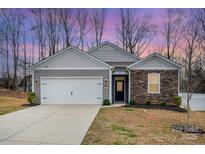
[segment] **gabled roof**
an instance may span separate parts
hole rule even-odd
[[[88,53],[100,59],[105,62],[118,62],[117,60],[119,60],[119,62],[136,62],[136,61],[140,60],[140,58],[132,54],[112,43],[107,41],[104,42],[98,46],[93,48],[88,51]],[[104,49],[103,51],[104,46],[105,47],[108,46],[112,48],[108,49]]]
[[[159,63],[164,62],[165,65],[170,65],[167,67],[173,66],[169,69],[173,68],[177,69],[181,69],[181,65],[168,59],[165,57],[155,52],[151,54],[137,62],[134,63],[128,66],[128,68],[133,69],[137,68],[139,69],[143,69],[142,65],[143,66],[146,62],[147,63],[151,60],[155,58],[155,57],[159,59],[159,60],[156,61],[156,63]],[[150,68],[151,69],[155,67],[156,66],[151,65]],[[158,67],[157,65],[156,67]]]
[[[31,66],[32,69],[34,69],[42,64],[44,64],[60,56],[61,55],[65,54],[65,53],[73,51],[77,52],[77,53],[87,57],[98,63],[107,67],[107,68],[111,68],[113,67],[109,65],[100,60],[93,56],[89,54],[87,54],[87,53],[80,50],[79,49],[72,46],[71,45],[70,47],[63,49],[59,51],[55,54],[49,57],[48,57],[45,59]]]

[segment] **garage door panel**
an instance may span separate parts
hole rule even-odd
[[[101,104],[102,100],[102,79],[100,78],[49,78],[43,78],[45,79],[41,79],[41,103],[44,104]]]

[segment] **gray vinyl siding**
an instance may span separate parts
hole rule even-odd
[[[61,54],[53,58],[48,61],[47,61],[36,67],[36,69],[40,69],[51,68],[53,69],[58,68],[66,68],[64,69],[71,68],[76,69],[83,68],[87,68],[104,69],[108,69],[108,67],[103,64],[99,62],[94,59],[91,58],[84,54],[78,52],[73,49],[70,49],[66,50]]]
[[[38,84],[36,84],[34,83],[34,91],[37,95],[38,99],[39,104],[40,102],[40,77],[91,77],[98,76],[103,77],[103,80],[108,79],[109,81],[109,70],[34,70],[34,82],[37,80],[38,82]],[[103,86],[103,99],[109,99],[109,87],[107,87]],[[103,83],[104,85],[104,82]]]
[[[138,61],[137,56],[136,58],[133,56],[126,53],[126,51],[122,51],[112,47],[108,45],[105,45],[97,49],[90,52],[88,53],[99,59],[105,62],[134,62]]]
[[[176,70],[180,69],[175,66],[176,65],[171,64],[164,60],[158,57],[154,56],[152,57],[151,58],[146,60],[146,61],[139,63],[138,63],[135,65],[131,67],[131,69],[142,70]]]

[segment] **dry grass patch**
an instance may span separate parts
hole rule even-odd
[[[17,91],[4,89],[0,89],[0,115],[1,115],[12,112],[29,107],[30,106],[27,102],[26,97],[26,93],[21,91]]]
[[[29,107],[29,105],[30,104],[26,103],[27,102],[26,99],[15,98],[11,97],[4,97],[0,96],[0,115],[1,115],[12,112],[22,109]]]
[[[1,89],[0,90],[0,96],[6,97],[10,97],[19,98],[25,99],[27,95],[26,94],[24,91],[16,90]]]
[[[102,108],[99,112],[96,118],[88,131],[86,136],[82,144],[205,144],[205,135],[200,135],[181,133],[172,131],[170,128],[173,123],[184,123],[186,118],[186,113],[166,110],[154,109],[147,109],[146,113],[144,109],[136,108],[131,108],[118,107],[114,108]],[[205,112],[191,112],[191,122],[200,127],[205,129]]]

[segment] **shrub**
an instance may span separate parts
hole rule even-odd
[[[161,102],[160,105],[162,107],[166,106],[168,104],[165,102]]]
[[[103,101],[103,105],[106,106],[107,105],[111,105],[110,101],[108,99],[104,99]]]
[[[145,104],[146,105],[148,106],[151,105],[151,101],[146,101]]]
[[[130,99],[128,103],[130,105],[135,105],[136,103],[136,101],[132,99]]]
[[[175,105],[179,107],[181,105],[182,101],[181,97],[179,96],[175,96],[173,97]]]
[[[37,97],[35,93],[33,92],[28,92],[27,99],[27,101],[31,104],[37,104],[36,101],[37,101]]]

